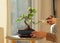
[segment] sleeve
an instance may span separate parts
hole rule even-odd
[[[47,33],[46,36],[46,40],[47,40],[51,41],[56,42],[56,35],[49,33]]]

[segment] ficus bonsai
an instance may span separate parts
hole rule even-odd
[[[28,29],[32,29],[29,24],[30,23],[37,24],[39,22],[35,23],[32,19],[36,12],[36,9],[31,7],[28,8],[28,13],[26,14],[22,14],[18,19],[17,17],[16,22],[21,22],[24,18],[24,23],[26,24],[27,28]]]

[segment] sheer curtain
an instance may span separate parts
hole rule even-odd
[[[21,28],[25,25],[24,24],[23,22],[19,23],[16,23],[16,20],[20,15],[25,13],[26,15],[28,6],[31,6],[31,0],[8,0],[8,25],[7,29],[8,27],[7,32],[8,37],[9,36],[13,35],[17,35],[18,28],[19,29],[23,29]],[[16,43],[29,43],[29,41],[23,41],[25,42],[19,41]]]
[[[23,21],[20,23],[16,23],[16,19],[21,15],[25,13],[26,14],[27,13],[27,9],[29,5],[30,4],[28,0],[11,0],[11,27],[12,33],[10,34],[15,35],[16,34],[18,29],[24,29],[25,27],[25,25]]]

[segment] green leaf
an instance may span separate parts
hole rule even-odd
[[[16,19],[16,22],[19,22],[23,19],[18,19],[20,18]]]
[[[36,13],[36,9],[32,9],[32,12],[35,13]]]
[[[33,14],[28,14],[28,18],[31,19],[33,19],[31,18],[35,15]]]
[[[33,7],[28,7],[29,14],[30,13],[36,13],[36,9],[32,8]]]
[[[20,17],[16,19],[16,22],[19,22],[24,19],[21,15]]]
[[[23,13],[22,15],[23,19],[25,16]]]
[[[29,23],[33,20],[30,19],[28,19],[27,22]]]

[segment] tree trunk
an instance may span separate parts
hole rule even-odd
[[[26,19],[24,22],[27,26],[28,27],[24,30],[33,30],[34,31],[29,25],[26,21]]]

